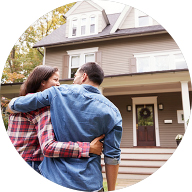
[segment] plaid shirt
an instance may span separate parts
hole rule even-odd
[[[9,119],[9,124],[7,132],[13,144],[20,155],[27,161],[43,161],[44,156],[49,157],[75,157],[73,158],[89,157],[90,142],[59,142],[55,140],[55,137],[51,122],[50,107],[45,107],[40,109],[26,113],[20,113],[10,114]]]

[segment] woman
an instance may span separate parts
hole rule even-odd
[[[89,157],[89,153],[101,154],[103,144],[98,140],[103,139],[104,135],[94,139],[91,143],[87,142],[60,142],[56,141],[54,133],[51,122],[50,111],[49,107],[45,107],[40,109],[26,113],[20,113],[10,114],[9,121],[8,130],[7,132],[13,144],[18,152],[29,165],[39,172],[38,167],[45,156],[48,157],[75,157],[73,158]],[[37,66],[31,73],[27,79],[22,85],[20,91],[20,96],[23,96],[37,92],[42,91],[52,86],[59,86],[59,73],[57,68],[46,66]]]

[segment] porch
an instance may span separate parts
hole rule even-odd
[[[134,147],[130,148],[121,148],[122,151],[121,156],[121,162],[119,166],[118,178],[119,182],[124,180],[124,185],[126,185],[126,179],[127,181],[127,186],[131,184],[128,181],[133,181],[133,184],[142,180],[153,174],[156,171],[162,166],[164,165],[174,152],[176,148],[172,148],[152,147]],[[105,172],[104,159],[102,154],[102,163],[101,161],[102,167],[102,171],[104,179],[106,178]]]

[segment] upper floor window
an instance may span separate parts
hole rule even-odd
[[[150,53],[136,54],[134,55],[136,58],[137,72],[142,72],[159,71],[165,70],[182,69],[187,68],[187,65],[185,60],[181,52],[179,51],[167,51],[163,52],[158,52]]]
[[[72,36],[76,36],[77,34],[77,19],[76,19],[72,21]]]
[[[69,27],[66,29],[69,29],[69,38],[76,37],[92,35],[98,33],[98,14],[94,14],[91,12],[92,13],[80,14],[76,15],[75,17],[73,16],[68,19],[67,22],[69,22]]]
[[[90,18],[90,33],[95,33],[95,17],[93,16],[91,17]]]
[[[81,49],[68,51],[67,52],[69,56],[69,78],[74,78],[74,76],[78,68],[85,63],[90,62],[95,62],[95,53],[98,52],[98,47],[94,47],[94,48]]]
[[[140,27],[144,26],[148,26],[150,24],[150,20],[149,16],[145,15],[147,16],[139,16],[138,20],[139,18],[139,25]]]
[[[151,17],[144,13],[138,10],[136,10],[135,17],[136,21],[135,19],[136,27],[141,27],[148,26],[152,25],[153,21]]]
[[[85,35],[86,31],[86,27],[87,23],[86,22],[86,18],[82,18],[81,21],[81,35]]]

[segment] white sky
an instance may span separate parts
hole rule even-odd
[[[103,8],[104,8],[106,13],[109,14],[116,13],[120,13],[123,9],[125,6],[125,4],[123,3],[116,2],[112,1],[100,0],[91,0],[94,2]]]

